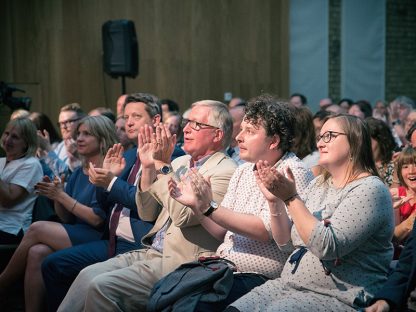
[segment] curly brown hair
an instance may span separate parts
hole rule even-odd
[[[269,94],[263,94],[254,98],[250,99],[246,107],[244,120],[256,125],[261,125],[265,128],[267,136],[279,135],[280,141],[279,148],[284,152],[290,150],[293,144],[294,136],[295,120],[293,107],[285,100],[281,100],[274,96]]]

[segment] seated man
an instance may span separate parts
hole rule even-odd
[[[63,139],[55,148],[50,144],[49,133],[38,133],[39,141],[39,154],[41,162],[52,171],[53,175],[59,177],[63,174],[68,177],[75,169],[81,165],[80,159],[76,149],[76,142],[72,136],[73,132],[77,127],[78,123],[85,115],[78,103],[73,103],[62,106],[60,110],[58,123]]]
[[[404,311],[406,310],[407,301],[411,292],[416,288],[416,224],[415,222],[411,235],[407,241],[399,259],[397,266],[386,282],[383,287],[375,296],[373,300],[373,304],[364,311],[371,312]]]
[[[146,248],[127,253],[101,263],[90,266],[81,271],[68,292],[58,311],[70,311],[137,310],[141,311],[145,310],[150,292],[154,284],[161,278],[175,269],[180,264],[194,260],[201,256],[208,256],[214,253],[219,244],[218,240],[209,234],[199,221],[199,217],[189,208],[180,204],[169,196],[168,181],[173,175],[179,176],[187,171],[189,167],[196,167],[202,175],[211,177],[211,181],[214,200],[221,201],[236,167],[236,163],[226,156],[223,151],[229,145],[231,137],[232,120],[227,108],[223,103],[207,100],[194,103],[184,129],[184,150],[189,154],[176,159],[171,163],[170,158],[175,145],[175,136],[171,136],[162,124],[158,126],[154,134],[148,126],[142,128],[139,137],[139,155],[142,167],[142,174],[140,178],[140,188],[137,192],[136,199],[140,219],[156,224],[142,240]]]
[[[199,174],[190,174],[182,183],[178,184],[171,180],[171,194],[173,198],[193,209],[195,214],[199,216],[202,225],[214,236],[223,241],[217,250],[217,255],[233,262],[239,273],[251,272],[248,274],[234,274],[234,280],[227,299],[213,303],[199,302],[195,311],[222,311],[231,303],[255,287],[261,285],[268,279],[273,279],[279,277],[287,258],[292,250],[291,248],[280,249],[274,241],[272,233],[272,223],[290,228],[291,223],[286,214],[272,211],[255,178],[256,163],[261,160],[276,168],[280,171],[286,171],[290,167],[296,178],[297,189],[302,192],[314,177],[311,171],[307,169],[301,160],[290,151],[294,135],[294,114],[288,103],[279,101],[268,95],[262,95],[249,101],[247,106],[245,115],[241,124],[241,130],[236,137],[240,151],[240,156],[246,163],[238,167],[230,181],[229,187],[222,203],[218,206],[216,202],[212,201],[212,193],[208,182]],[[187,307],[191,307],[192,298],[196,297],[194,292],[187,301],[181,298],[180,302],[186,302]]]
[[[55,311],[65,296],[72,283],[80,271],[89,265],[107,260],[116,254],[120,254],[135,249],[141,248],[141,238],[152,228],[153,224],[141,221],[138,215],[135,199],[136,189],[136,181],[139,175],[140,164],[136,148],[125,152],[123,161],[122,149],[119,143],[108,151],[102,168],[90,167],[89,172],[90,181],[97,186],[97,198],[101,206],[114,209],[109,222],[109,231],[106,235],[108,239],[93,242],[62,250],[47,257],[42,264],[42,272],[47,292],[49,311]],[[147,125],[153,127],[161,122],[161,110],[155,96],[143,93],[129,94],[125,101],[123,118],[125,119],[128,138],[136,144],[140,127]]]

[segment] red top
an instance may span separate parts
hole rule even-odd
[[[408,202],[407,202],[400,206],[400,215],[402,219],[403,220],[407,219],[416,208],[416,203],[412,205]],[[406,189],[405,187],[401,186],[398,189],[398,194],[400,197],[404,197],[407,196]]]

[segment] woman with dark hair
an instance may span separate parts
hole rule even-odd
[[[394,233],[394,241],[397,247],[398,246],[402,245],[408,237],[412,230],[415,218],[416,218],[416,183],[415,179],[416,175],[416,149],[410,146],[408,146],[401,152],[396,161],[397,165],[397,175],[401,186],[391,189],[390,191],[395,202],[394,206],[396,215],[396,225]],[[396,252],[396,259],[398,255]]]
[[[409,142],[409,144],[415,148],[416,148],[416,123],[412,125],[408,131],[406,137]]]
[[[319,153],[317,149],[316,142],[315,128],[313,121],[313,115],[307,107],[294,107],[295,125],[295,131],[294,142],[291,151],[300,159],[305,163],[306,167],[314,171],[313,168],[318,165],[319,157]]]
[[[232,304],[226,311],[354,311],[366,307],[374,295],[382,286],[386,280],[393,251],[391,240],[393,229],[393,212],[390,195],[388,189],[378,176],[371,153],[371,143],[369,131],[364,121],[354,116],[344,115],[332,116],[325,122],[317,139],[320,156],[319,164],[325,169],[325,173],[313,180],[305,191],[304,201],[299,197],[292,172],[288,170],[280,172],[262,162],[257,163],[257,180],[275,214],[272,218],[272,232],[277,245],[282,249],[294,247],[297,249],[292,253],[285,265],[280,278],[266,282]],[[283,225],[287,223],[289,213],[293,224],[290,232]]]
[[[360,100],[351,105],[348,111],[348,114],[356,116],[362,119],[364,119],[368,117],[372,117],[372,109],[371,105],[368,101],[364,100]]]
[[[28,118],[34,123],[38,131],[45,135],[48,135],[50,144],[51,144],[53,149],[61,140],[61,139],[57,131],[53,125],[53,124],[47,115],[41,112],[31,112]]]
[[[371,143],[373,156],[378,172],[380,176],[389,187],[394,187],[398,185],[397,180],[397,176],[394,169],[394,163],[392,159],[394,151],[397,147],[397,145],[391,131],[390,127],[386,123],[379,119],[373,117],[369,117],[365,119],[369,128],[371,139]]]
[[[39,145],[36,153],[39,159],[42,166],[43,174],[49,176],[52,180],[59,172],[53,172],[53,166],[52,168],[44,161],[47,155],[47,151],[55,149],[61,141],[58,133],[53,125],[51,121],[46,114],[39,112],[33,112],[27,117],[33,122],[37,129],[38,141]]]
[[[25,297],[26,311],[40,311],[45,292],[41,272],[41,264],[44,258],[55,251],[91,241],[101,239],[106,212],[101,209],[96,198],[96,187],[89,182],[88,169],[90,165],[101,166],[107,151],[111,147],[117,142],[114,124],[105,116],[89,116],[82,119],[76,129],[76,138],[77,150],[83,161],[83,166],[74,171],[64,190],[64,181],[57,177],[52,182],[48,177],[44,177],[44,181],[36,184],[35,188],[41,194],[54,201],[55,211],[63,223],[48,221],[40,221],[32,223],[5,269],[0,275],[0,293],[7,291],[11,284],[24,274],[25,280]]]

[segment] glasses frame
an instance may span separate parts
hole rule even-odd
[[[316,138],[316,142],[319,142],[322,138],[322,140],[324,143],[328,143],[332,141],[337,137],[340,135],[347,135],[347,134],[335,131],[326,131],[321,135],[317,135]]]
[[[67,124],[72,124],[81,119],[80,117],[72,119],[65,120],[67,121],[57,122],[57,127],[60,128],[65,128],[69,125]]]
[[[200,131],[202,129],[206,129],[210,128],[219,129],[219,127],[218,127],[203,123],[197,121],[184,118],[181,123],[182,128],[189,124],[189,125],[192,129],[196,131]]]

